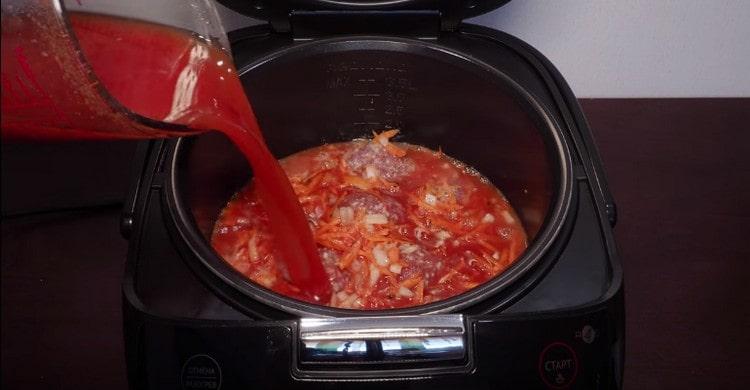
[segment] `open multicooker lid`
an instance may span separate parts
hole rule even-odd
[[[461,20],[482,14],[508,3],[511,0],[218,0],[224,5],[240,13],[261,19],[267,20],[279,30],[288,25],[288,20],[301,14],[318,13],[337,13],[342,16],[348,14],[353,16],[357,14],[368,13],[387,13],[397,16],[436,15],[440,17],[442,30],[452,30]]]

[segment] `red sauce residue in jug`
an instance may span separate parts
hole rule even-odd
[[[275,237],[283,237],[284,243],[277,248],[281,257],[288,267],[290,279],[302,289],[301,295],[311,302],[328,302],[330,295],[330,285],[321,263],[304,213],[285,174],[265,144],[253,112],[230,58],[226,52],[199,39],[188,32],[160,25],[91,14],[71,13],[70,21],[86,58],[106,90],[121,104],[140,115],[157,120],[186,125],[194,129],[217,130],[226,134],[250,162],[258,185],[257,191],[264,210],[275,223],[268,226]]]

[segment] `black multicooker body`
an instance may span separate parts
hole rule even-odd
[[[429,389],[486,388],[621,388],[624,351],[622,273],[612,233],[616,213],[591,135],[576,98],[551,63],[532,47],[505,33],[459,22],[504,2],[442,1],[342,2],[322,1],[224,1],[230,7],[271,22],[230,33],[235,62],[272,151],[279,157],[328,142],[347,141],[388,127],[402,129],[397,140],[437,148],[479,170],[505,193],[519,214],[530,236],[530,247],[511,268],[494,279],[460,296],[423,306],[374,312],[319,307],[285,298],[251,283],[216,256],[208,242],[214,220],[231,195],[251,177],[251,170],[230,143],[218,133],[141,144],[138,171],[123,218],[123,233],[131,240],[124,285],[125,331],[129,380],[132,389],[339,388]]]

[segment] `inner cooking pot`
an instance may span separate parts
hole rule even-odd
[[[252,171],[237,149],[221,134],[211,133],[182,139],[176,143],[170,157],[167,198],[177,231],[189,250],[188,257],[198,259],[199,272],[207,273],[213,287],[233,296],[245,308],[261,305],[297,315],[417,314],[455,311],[500,294],[536,264],[553,242],[565,218],[571,194],[570,158],[558,126],[528,92],[502,72],[467,56],[422,41],[372,37],[314,41],[277,52],[239,69],[241,79],[252,102],[269,148],[279,158],[319,145],[371,136],[371,131],[398,127],[401,131],[396,140],[442,150],[447,154],[475,168],[503,192],[517,212],[529,236],[529,248],[506,271],[481,285],[456,297],[420,306],[382,311],[365,311],[318,306],[282,296],[251,282],[221,259],[210,246],[211,231],[218,214],[233,194],[249,181]]]

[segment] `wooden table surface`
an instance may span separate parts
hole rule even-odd
[[[747,388],[750,378],[750,294],[746,288],[750,283],[750,99],[599,99],[581,101],[601,152],[611,188],[617,202],[620,219],[615,231],[625,272],[627,331],[625,389]],[[120,279],[127,246],[118,233],[118,207],[103,207],[58,213],[28,214],[4,218],[2,225],[2,389],[126,389],[120,306]],[[128,180],[122,172],[111,175],[112,180]],[[3,164],[14,164],[3,156]]]

